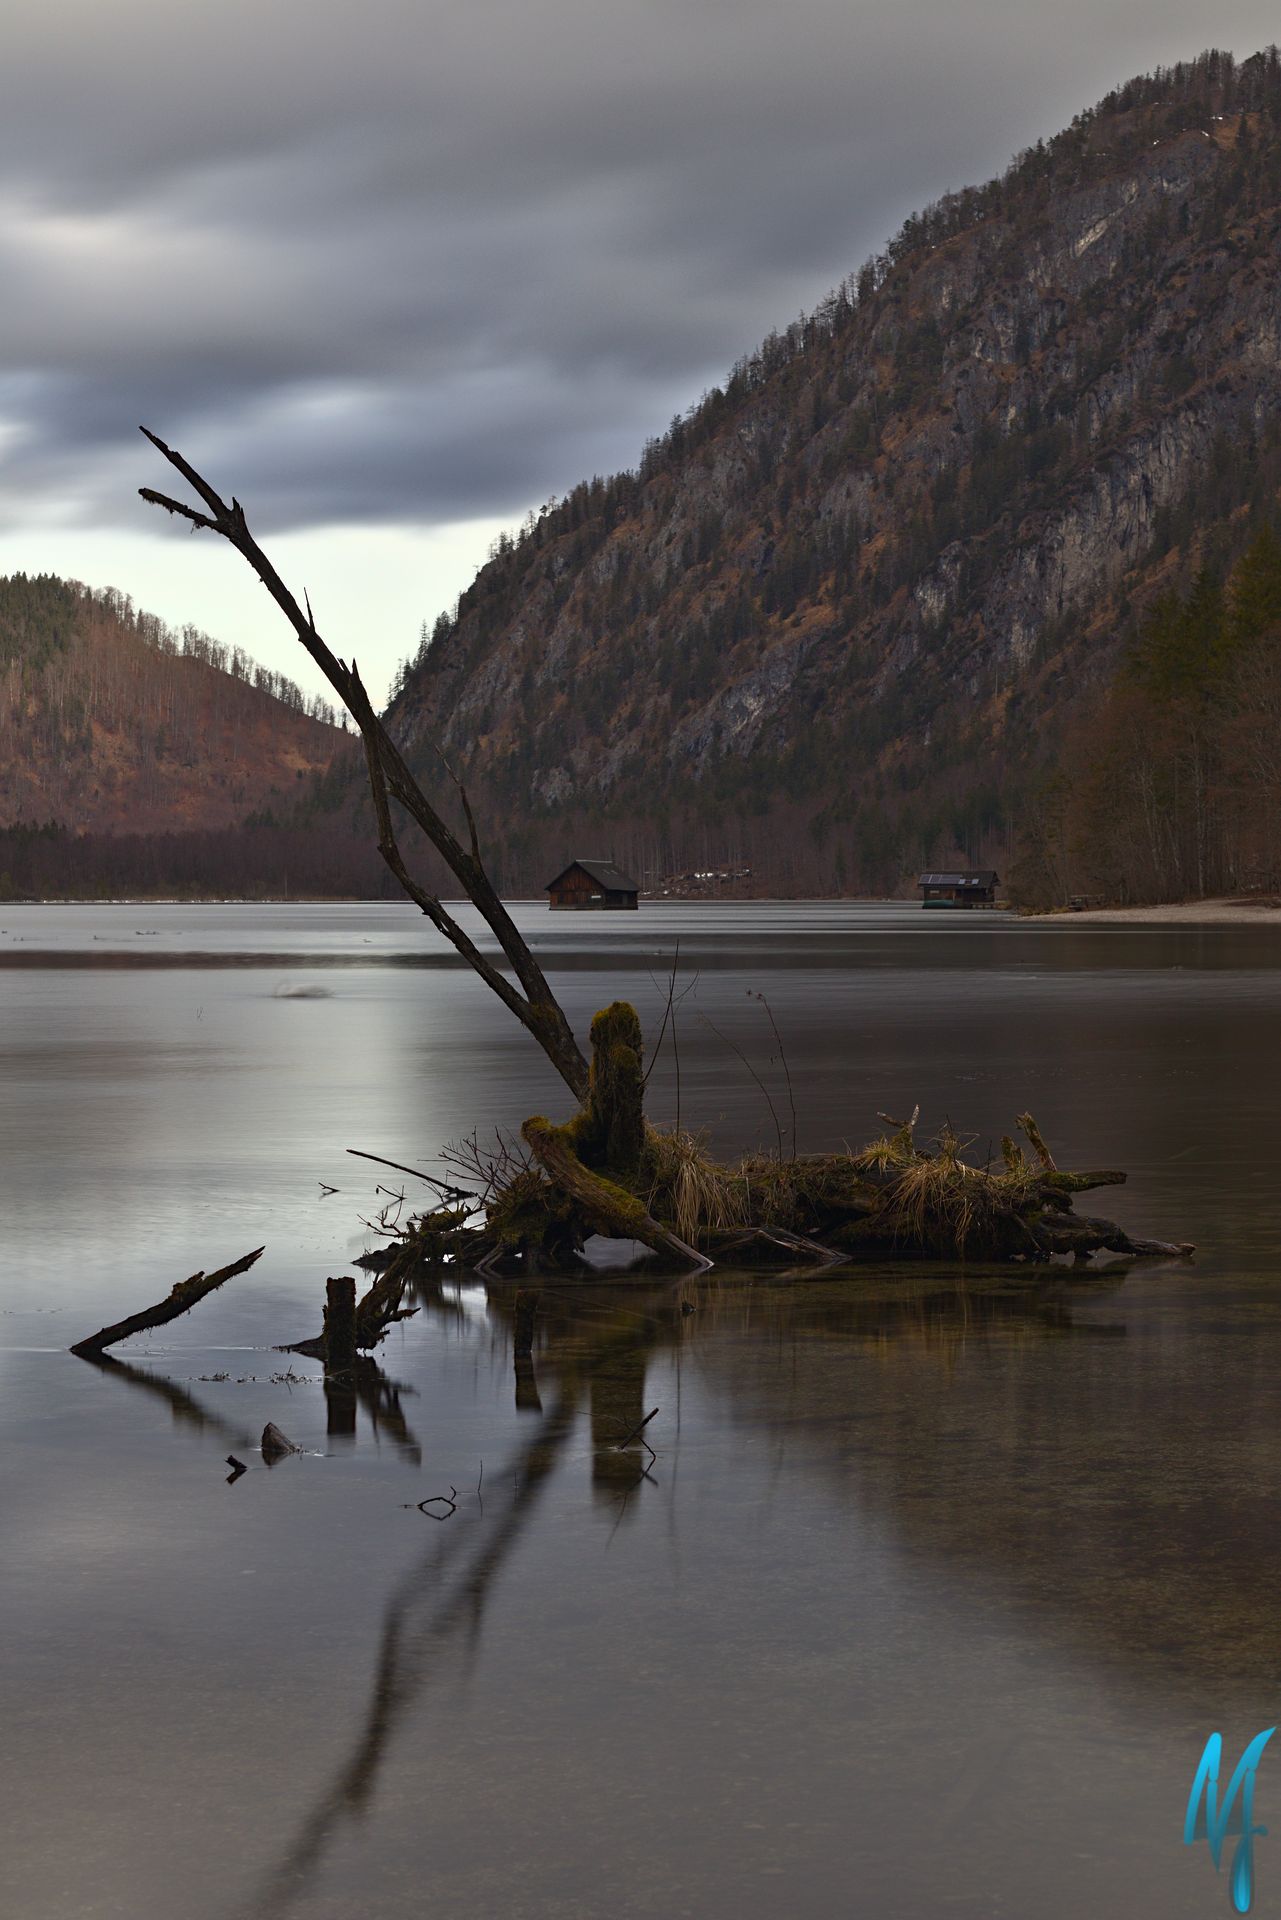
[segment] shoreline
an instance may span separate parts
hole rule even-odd
[[[1126,907],[1059,908],[1031,913],[1005,909],[996,916],[1001,922],[1037,925],[1155,925],[1160,926],[1281,925],[1281,899],[1270,897],[1258,902],[1226,897]],[[57,906],[88,908],[225,907],[269,907],[302,905],[405,906],[404,900],[347,895],[237,896],[205,896],[124,895],[108,897],[53,896],[41,899],[13,899],[0,903],[0,907],[16,912],[26,908]],[[919,907],[918,901],[823,895],[791,898],[763,895],[741,896],[718,895],[710,898],[692,897],[646,899],[645,905],[790,905],[801,908],[824,905]],[[930,916],[941,925],[983,919],[981,912]],[[543,905],[541,898],[512,896],[508,905]],[[451,899],[446,904],[465,905],[463,899]]]
[[[1121,908],[1062,909],[1019,916],[1023,921],[1039,924],[1131,924],[1204,926],[1211,925],[1264,925],[1281,926],[1281,905],[1272,901],[1254,903],[1232,898],[1213,899]]]

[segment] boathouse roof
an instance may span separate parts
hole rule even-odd
[[[630,878],[611,862],[593,859],[576,858],[546,884],[545,891],[554,888],[575,867],[581,868],[590,878],[607,891],[640,892],[639,883]]]

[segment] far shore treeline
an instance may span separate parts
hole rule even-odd
[[[1015,894],[1025,904],[1049,906],[1081,894],[1124,904],[1173,901],[1241,890],[1275,893],[1281,889],[1281,538],[1270,519],[1256,530],[1235,565],[1225,564],[1223,537],[1208,543],[1187,586],[1162,592],[1142,622],[1110,685],[1081,701],[1050,772],[1031,788],[1024,806],[1021,856],[1010,879]]]
[[[369,841],[334,825],[284,827],[262,820],[238,827],[149,834],[74,833],[56,822],[0,828],[0,901],[154,898],[176,899],[401,898]]]

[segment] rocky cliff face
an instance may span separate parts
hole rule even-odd
[[[1080,687],[1109,674],[1133,613],[1214,526],[1276,489],[1281,388],[1281,67],[1274,52],[1238,66],[1222,55],[1129,84],[988,186],[955,194],[922,215],[812,317],[770,341],[644,455],[637,472],[583,485],[498,552],[410,670],[392,722],[424,768],[434,741],[461,770],[488,820],[505,884],[528,887],[564,852],[611,853],[654,874],[724,862],[751,865],[757,885],[787,890],[894,886],[915,863],[960,854],[1001,864],[1025,774]]]

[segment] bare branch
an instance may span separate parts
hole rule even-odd
[[[188,1311],[229,1279],[246,1271],[255,1264],[264,1250],[262,1246],[237,1261],[213,1273],[198,1272],[185,1281],[177,1283],[166,1298],[157,1305],[130,1316],[73,1345],[70,1351],[84,1358],[98,1358],[105,1349],[132,1334],[167,1324]]]
[[[481,865],[481,858],[477,826],[466,790],[465,785],[438,744],[433,743],[433,749],[458,793],[468,828],[471,854],[477,865]]]
[[[150,503],[160,506],[173,515],[181,516],[197,527],[216,531],[220,530],[216,522],[175,500],[152,489],[139,489],[141,497]]]
[[[470,842],[467,849],[432,806],[371,705],[354,663],[349,668],[332,652],[317,631],[309,603],[305,614],[250,532],[242,508],[234,497],[229,505],[184,457],[144,427],[143,434],[184,478],[210,510],[207,516],[151,489],[139,489],[142,498],[226,539],[256,572],[303,645],[353,717],[362,735],[378,826],[379,852],[404,891],[532,1034],[577,1100],[585,1099],[588,1087],[588,1067],[564,1014],[531,951],[496,892],[482,864],[475,819],[461,780],[446,766],[460,794]],[[397,844],[390,808],[392,799],[402,806],[431,842],[489,926],[516,977],[521,992],[486,957],[435,896],[411,878]]]

